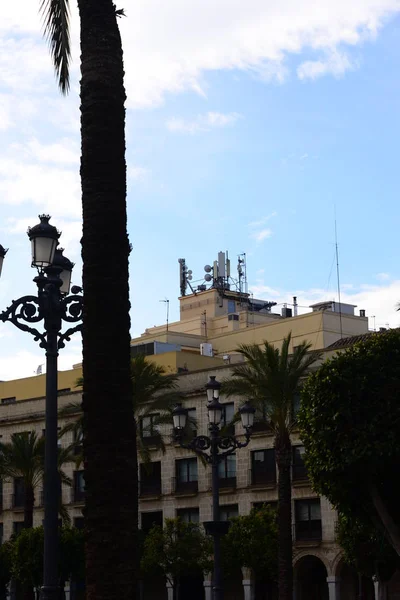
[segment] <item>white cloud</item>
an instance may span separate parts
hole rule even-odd
[[[63,217],[81,217],[81,188],[78,168],[69,169],[42,163],[26,162],[3,155],[0,159],[0,203],[14,205],[29,203],[36,205],[40,211],[48,212],[56,218]]]
[[[167,129],[172,132],[194,134],[200,132],[208,131],[214,128],[219,128],[228,126],[233,124],[240,118],[239,114],[234,112],[226,114],[215,112],[209,112],[203,115],[198,115],[195,119],[190,121],[179,118],[172,118],[167,121],[166,124]]]
[[[358,64],[357,61],[351,60],[347,54],[336,50],[331,52],[330,52],[324,60],[306,61],[299,65],[297,72],[299,79],[304,80],[309,79],[313,80],[324,75],[331,74],[337,77],[343,76],[346,71],[357,68]]]
[[[257,243],[260,243],[269,238],[273,235],[271,229],[266,228],[259,231],[254,232],[251,234],[251,238],[255,240],[256,240]]]
[[[298,74],[301,78],[314,78],[328,72],[337,76],[357,65],[349,53],[352,47],[373,39],[388,19],[400,10],[399,0],[326,0],[302,0],[282,0],[278,3],[264,0],[252,0],[246,3],[241,0],[196,0],[183,4],[178,0],[161,3],[156,0],[138,0],[127,7],[127,18],[120,20],[124,49],[128,103],[129,108],[156,106],[163,102],[164,94],[190,91],[205,96],[207,91],[205,76],[208,72],[240,70],[268,81],[284,81],[290,73],[287,57],[291,54],[295,59],[303,51],[316,53],[316,59],[301,63]],[[39,0],[20,0],[17,6],[11,2],[3,4],[0,28],[0,84],[14,91],[21,90],[37,94],[54,93],[56,85],[46,42],[41,39],[42,23],[38,13]],[[72,3],[73,62],[74,88],[79,75],[79,25],[77,7]]]
[[[248,227],[252,228],[256,228],[262,226],[272,218],[277,216],[278,212],[274,211],[273,212],[266,216],[261,218],[261,219],[248,223]]]
[[[24,350],[11,354],[3,355],[0,362],[0,380],[10,380],[33,376],[35,375],[37,367],[45,362],[45,358],[43,352],[39,347],[37,351],[28,351]],[[81,362],[82,358],[82,354],[78,349],[70,351],[66,348],[60,351],[58,362],[59,370],[64,370],[71,369],[74,364]]]
[[[24,144],[13,144],[11,148],[13,152],[18,154],[19,160],[24,159],[31,160],[33,159],[38,162],[71,165],[79,165],[80,161],[80,149],[78,144],[73,140],[66,138],[61,138],[57,143],[43,144],[33,137]]]
[[[382,273],[378,273],[376,277],[379,281],[388,281],[390,278],[390,274],[385,272],[380,272]]]

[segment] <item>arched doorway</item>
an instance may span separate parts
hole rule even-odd
[[[328,600],[329,596],[327,580],[327,571],[325,566],[320,559],[312,555],[307,555],[299,560],[295,567],[295,578],[296,600]]]

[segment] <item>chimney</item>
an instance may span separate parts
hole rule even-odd
[[[298,311],[297,296],[293,296],[293,315],[296,316],[298,315]]]

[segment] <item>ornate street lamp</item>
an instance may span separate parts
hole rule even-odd
[[[29,332],[46,352],[46,395],[44,497],[44,572],[41,596],[42,600],[59,600],[58,575],[58,524],[59,496],[57,408],[58,394],[58,352],[75,332],[81,331],[82,323],[83,298],[80,294],[81,288],[77,286],[72,286],[72,295],[68,295],[73,265],[57,246],[61,233],[49,223],[50,215],[39,215],[40,223],[28,230],[28,236],[31,242],[32,254],[32,267],[37,268],[38,274],[34,279],[38,289],[37,296],[29,295],[13,301],[10,307],[0,314],[0,320],[4,322],[9,321],[21,330]],[[78,324],[62,332],[62,321]],[[6,251],[0,245],[0,271]],[[44,325],[44,331],[40,331],[31,326],[42,321]]]
[[[247,400],[239,410],[242,424],[245,434],[245,441],[241,442],[234,436],[221,436],[220,425],[223,413],[223,406],[219,401],[221,385],[213,375],[206,386],[210,437],[206,436],[197,436],[187,443],[183,442],[183,433],[187,421],[188,411],[178,403],[173,412],[173,420],[175,432],[175,437],[181,447],[192,450],[207,461],[212,468],[213,521],[204,523],[207,532],[213,536],[214,544],[213,600],[223,600],[222,574],[221,567],[220,544],[221,536],[227,532],[229,523],[220,521],[219,500],[219,478],[218,465],[229,455],[234,453],[237,449],[245,447],[249,444],[253,426],[255,410]]]

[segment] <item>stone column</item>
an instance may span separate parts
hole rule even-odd
[[[255,584],[253,575],[251,569],[246,568],[242,567],[242,574],[243,578],[242,581],[244,596],[244,600],[255,600]]]
[[[167,592],[167,596],[168,600],[173,600],[174,593],[173,586],[167,578],[166,582]]]
[[[327,579],[329,595],[329,600],[340,600],[340,580],[338,577],[334,576],[328,576]]]
[[[205,573],[204,575],[204,579],[203,583],[205,595],[205,600],[212,600],[212,574],[210,573]]]

